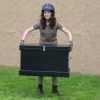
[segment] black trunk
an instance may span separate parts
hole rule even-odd
[[[23,44],[25,45],[20,45],[21,55],[20,69],[19,73],[20,75],[24,75],[41,76],[49,76],[64,77],[68,77],[69,75],[69,59],[68,59],[69,57],[70,47],[69,47],[66,45],[59,45],[55,46],[51,45],[44,45],[28,44]]]

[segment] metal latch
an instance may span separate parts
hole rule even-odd
[[[45,52],[45,44],[43,47],[43,51]]]

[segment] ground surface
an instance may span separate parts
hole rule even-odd
[[[37,92],[37,77],[33,77],[19,76],[18,73],[19,69],[18,68],[0,67],[0,100],[100,100],[100,76],[92,75],[86,75],[78,73],[71,73],[70,77],[68,78],[59,78],[59,90],[62,95],[63,96],[58,97],[56,94],[52,94],[51,91],[51,79],[48,77],[47,76],[44,80],[44,93],[40,98]]]

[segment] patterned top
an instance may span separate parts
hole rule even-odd
[[[45,29],[42,29],[42,26],[40,22],[39,22],[34,25],[33,26],[34,30],[39,29],[40,31],[40,40],[48,42],[50,41],[57,40],[57,29],[61,30],[63,26],[59,23],[57,21],[55,26],[52,30],[49,25],[46,25]]]

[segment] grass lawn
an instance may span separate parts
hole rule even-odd
[[[56,94],[52,94],[51,91],[51,78],[49,77],[45,77],[44,80],[44,94],[40,96],[38,95],[37,90],[37,77],[31,76],[19,76],[19,68],[3,67],[1,65],[0,70],[0,100],[100,100],[100,76],[92,75],[86,75],[78,73],[71,73],[70,77],[68,78],[59,78],[58,83],[59,87],[59,91],[63,95],[58,97]]]

